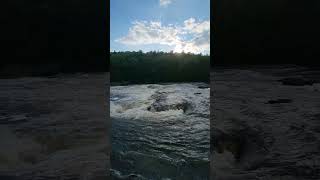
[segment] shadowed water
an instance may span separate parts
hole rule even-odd
[[[112,155],[111,159],[112,167],[111,172],[114,179],[200,179],[209,179],[209,151],[210,147],[209,136],[210,131],[209,126],[209,89],[207,84],[194,83],[192,84],[145,85],[115,86],[111,87],[110,101],[112,124]]]

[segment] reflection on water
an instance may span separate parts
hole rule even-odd
[[[192,179],[196,180],[209,179],[209,152],[210,144],[209,140],[210,136],[209,123],[209,89],[206,84],[194,83],[190,84],[149,85],[112,86],[110,99],[112,126],[112,155],[111,159],[112,167],[111,171],[114,179],[181,179],[185,180]]]

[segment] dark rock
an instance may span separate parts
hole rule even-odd
[[[282,82],[283,85],[298,86],[312,85],[316,82],[312,80],[308,80],[300,78],[283,78],[285,79],[280,79],[279,82]]]
[[[3,180],[24,180],[20,178],[19,178],[15,176],[14,176],[0,175],[0,179]]]
[[[207,89],[211,87],[208,85],[202,85],[197,87],[200,89]]]
[[[148,88],[152,89],[156,89],[158,87],[155,85],[149,85]]]
[[[147,109],[149,111],[154,112],[158,112],[172,110],[183,110],[184,114],[185,113],[192,108],[192,107],[191,103],[184,99],[178,99],[171,102],[168,101],[168,92],[156,92],[156,94],[154,94],[150,97],[155,100],[154,101]]]
[[[118,171],[112,169],[110,170],[111,172],[111,176],[113,180],[144,180],[145,178],[143,176],[136,174],[123,175]]]
[[[293,101],[290,99],[278,99],[276,100],[270,100],[266,103],[271,104],[287,103],[291,103]]]
[[[256,152],[264,152],[265,150],[264,146],[264,142],[260,135],[259,131],[252,128],[245,124],[245,122],[239,120],[234,118],[230,118],[229,120],[224,120],[225,124],[223,127],[214,127],[211,134],[212,138],[212,144],[214,148],[213,150],[219,153],[223,153],[227,151],[231,152],[236,160],[239,161],[248,158],[248,154],[243,151],[250,149]]]
[[[151,105],[151,106],[147,108],[149,112],[150,111],[154,111],[158,112],[172,110],[183,110],[183,112],[185,112],[191,107],[189,103],[187,102],[183,102],[175,104],[165,104],[156,102]]]

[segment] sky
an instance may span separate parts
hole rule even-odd
[[[167,52],[171,51],[178,52],[188,52],[198,54],[210,54],[210,0],[110,0],[110,51],[135,51],[142,50],[143,52],[154,51],[163,51]]]

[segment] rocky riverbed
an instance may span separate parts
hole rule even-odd
[[[211,180],[305,180],[320,179],[320,73],[319,69],[304,68],[296,66],[274,66],[269,67],[255,67],[243,69],[215,69],[211,75],[211,173]]]
[[[109,124],[108,113],[109,108],[106,99],[106,93],[108,93],[109,74],[75,74],[71,75],[59,75],[51,77],[30,77],[14,79],[0,79],[0,175],[0,179],[32,180],[53,179],[64,179],[97,180],[108,179],[109,161]]]

